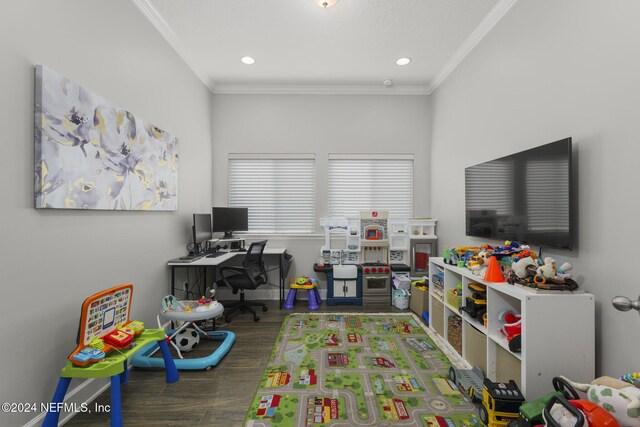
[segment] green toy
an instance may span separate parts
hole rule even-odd
[[[509,422],[508,427],[531,427],[544,424],[542,415],[545,407],[550,400],[556,396],[562,396],[569,400],[576,400],[580,398],[574,388],[563,379],[559,377],[555,377],[552,381],[553,386],[555,391],[550,392],[540,398],[527,402],[520,406],[519,415],[518,419]]]

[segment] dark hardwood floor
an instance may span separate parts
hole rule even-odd
[[[261,320],[255,323],[250,313],[237,313],[230,324],[217,329],[234,331],[238,338],[227,355],[217,366],[208,371],[180,371],[180,381],[166,385],[164,370],[148,370],[132,369],[128,384],[121,387],[124,424],[128,426],[214,426],[227,427],[242,426],[246,412],[267,362],[284,318],[291,313],[309,311],[305,301],[298,301],[293,310],[278,310],[278,301],[265,301],[269,307],[268,311],[259,313]],[[66,426],[109,426],[109,413],[80,413],[68,422]],[[345,306],[328,307],[324,301],[319,312],[402,312],[392,307],[386,309]],[[213,352],[213,344],[201,340],[200,345],[187,357]],[[111,390],[107,389],[95,402],[102,404],[109,404]]]

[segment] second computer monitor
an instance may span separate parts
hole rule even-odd
[[[248,231],[248,208],[212,207],[213,228],[213,232],[224,232],[224,238],[227,239],[233,238],[233,231]]]
[[[193,242],[195,246],[195,252],[198,253],[203,249],[205,249],[206,243],[207,242],[212,239],[212,218],[211,214],[201,214],[193,213]]]

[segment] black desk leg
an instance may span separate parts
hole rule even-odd
[[[283,276],[283,254],[280,254],[279,259],[279,274],[280,278],[279,289],[279,306],[281,310],[283,307],[284,297],[285,287],[284,289],[285,283],[285,279]]]
[[[171,266],[171,290],[170,294],[173,295],[174,295],[175,289],[175,266]]]

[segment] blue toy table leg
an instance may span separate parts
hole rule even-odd
[[[179,377],[179,374],[174,361],[171,355],[167,342],[163,339],[158,341],[158,345],[160,349],[163,356],[165,369],[166,373],[166,383],[172,383],[178,381]]]
[[[121,401],[121,393],[120,389],[121,375],[123,374],[118,374],[111,377],[111,419],[110,423],[111,427],[123,427],[123,419]]]
[[[42,425],[44,427],[57,427],[59,418],[60,411],[60,407],[58,404],[63,402],[69,385],[71,381],[71,378],[60,377],[58,384],[51,402],[51,405],[48,410],[44,421]]]
[[[129,372],[127,361],[126,360],[122,363],[124,364],[124,369],[122,373],[120,375],[120,383],[123,384],[128,384]]]

